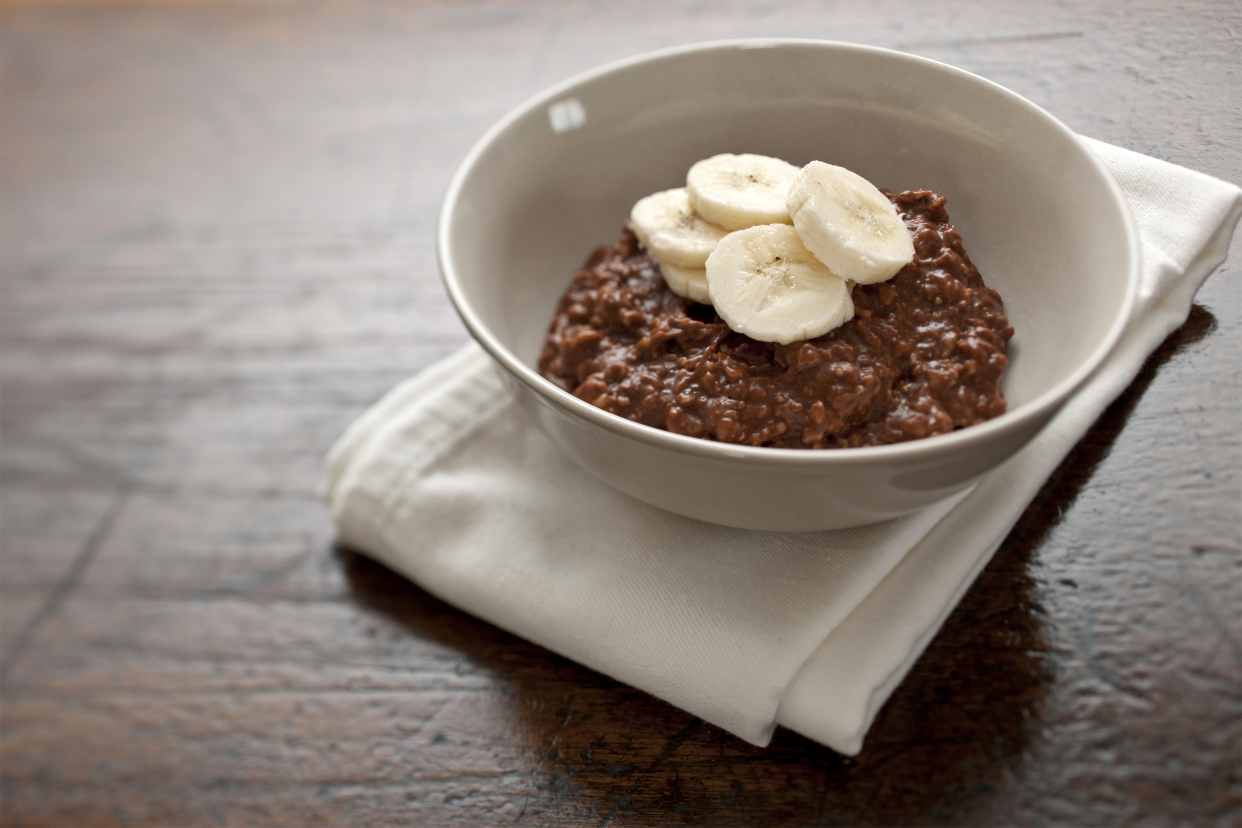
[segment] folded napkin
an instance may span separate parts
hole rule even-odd
[[[474,344],[399,386],[352,425],[329,454],[324,489],[343,543],[376,559],[448,602],[589,667],[658,696],[757,745],[766,745],[778,723],[846,754],[857,754],[872,720],[1053,470],[1137,373],[1148,355],[1187,318],[1195,291],[1224,258],[1242,207],[1242,189],[1179,167],[1086,139],[1111,170],[1129,199],[1142,242],[1142,283],[1134,316],[1115,352],[1032,443],[967,492],[919,513],[878,525],[816,533],[768,533],[725,528],[666,513],[613,490],[568,460],[526,417],[492,360]]]

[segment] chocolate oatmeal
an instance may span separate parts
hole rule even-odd
[[[914,237],[915,259],[886,282],[852,287],[855,317],[822,337],[783,345],[758,341],[730,330],[710,306],[679,298],[666,287],[654,256],[640,247],[628,220],[617,243],[595,250],[560,302],[538,363],[545,378],[599,408],[637,422],[676,433],[726,442],[788,448],[835,448],[881,445],[928,437],[986,421],[1006,410],[1000,386],[1006,343],[1013,334],[998,294],[984,284],[949,220],[943,197],[926,190],[886,194]]]

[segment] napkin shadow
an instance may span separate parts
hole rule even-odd
[[[525,781],[517,822],[573,821],[617,825],[635,818],[702,824],[952,824],[1008,821],[1003,801],[1019,796],[1023,764],[1040,738],[1044,709],[1064,654],[1049,623],[1050,611],[1074,585],[1047,578],[1036,553],[1107,454],[1161,365],[1214,330],[1216,319],[1197,304],[1186,322],[1148,360],[1135,382],[1104,414],[1052,476],[878,716],[858,757],[849,758],[782,728],[767,748],[758,748],[661,701],[521,639],[445,604],[387,568],[349,550],[337,550],[355,601],[387,617],[425,645],[428,660],[490,699],[460,718],[443,717],[419,750],[431,751],[442,742],[489,757],[505,754]]]
[[[882,712],[860,756],[852,759],[781,728],[767,748],[753,746],[668,704],[510,634],[446,604],[395,573],[355,552],[337,550],[355,601],[389,618],[415,639],[425,664],[411,663],[409,669],[444,670],[447,660],[455,680],[487,698],[486,705],[468,701],[470,716],[440,717],[417,750],[433,753],[442,745],[468,746],[471,755],[517,754],[529,782],[519,823],[583,816],[600,823],[673,814],[690,823],[734,824],[741,813],[757,824],[890,824],[939,821],[996,784],[1006,769],[1019,761],[1038,722],[1039,700],[1053,679],[1038,581],[1029,574],[1030,544],[1010,544],[994,559]]]
[[[1033,546],[1038,545],[1050,530],[1061,522],[1081,490],[1103,460],[1107,458],[1117,437],[1162,367],[1175,356],[1203,340],[1217,329],[1217,319],[1200,304],[1193,304],[1185,323],[1172,333],[1149,356],[1131,384],[1111,403],[1049,478],[1013,529],[1006,543],[1020,538],[1022,542]]]

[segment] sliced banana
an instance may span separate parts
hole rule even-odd
[[[632,209],[631,216],[636,234],[645,247],[653,252],[662,262],[684,267],[701,269],[719,241],[728,231],[704,219],[692,209],[685,187],[652,194],[638,201]]]
[[[710,299],[717,312],[733,331],[748,335],[755,339],[785,344],[822,335],[853,318],[854,308],[847,282],[827,268],[805,247],[796,230],[788,225],[772,224],[737,231],[726,236],[707,260],[706,275]]]
[[[663,278],[671,290],[678,295],[698,303],[710,303],[706,273],[705,268],[687,268],[661,261],[660,267]]]
[[[786,203],[788,192],[799,172],[798,168],[780,159],[752,154],[721,154],[698,162],[689,169],[686,187],[692,208],[707,220],[729,230],[739,230],[754,226],[778,223],[791,224],[791,219]]]
[[[886,281],[914,258],[913,239],[892,203],[871,183],[852,171],[819,161],[813,161],[801,170],[788,193],[787,207],[798,233],[806,246],[830,269],[844,278],[862,284]]]

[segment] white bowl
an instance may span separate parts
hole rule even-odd
[[[489,131],[470,152],[450,184],[439,219],[438,252],[446,288],[469,330],[520,389],[523,405],[552,440],[597,478],[643,501],[694,518],[737,527],[773,530],[818,530],[866,524],[917,510],[962,490],[1025,445],[1109,353],[1128,319],[1138,280],[1137,242],[1122,193],[1100,161],[1061,123],[1018,95],[970,73],[911,55],[856,45],[815,41],[761,40],[701,44],[644,55],[576,77],[526,102]],[[535,363],[558,300],[595,246],[615,241],[634,201],[653,192],[681,185],[692,162],[723,152],[766,154],[800,165],[816,159],[844,166],[891,190],[929,188],[947,197],[950,216],[987,283],[1001,293],[1014,332],[1003,386],[1009,408],[1003,416],[950,434],[883,447],[817,451],[728,445],[649,428],[599,410],[541,378]]]

